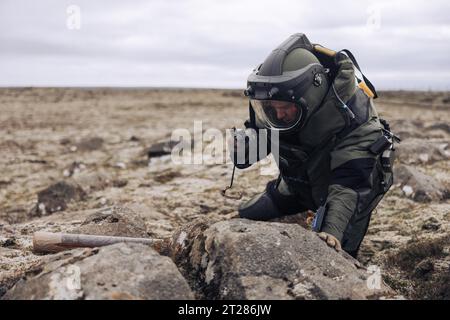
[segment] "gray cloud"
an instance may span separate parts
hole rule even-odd
[[[133,86],[244,87],[247,75],[276,46],[292,33],[303,32],[313,41],[334,49],[348,48],[356,55],[366,74],[379,88],[410,89],[450,89],[450,62],[448,56],[450,44],[450,3],[444,0],[430,1],[331,1],[327,2],[282,0],[222,1],[190,0],[183,1],[139,0],[125,2],[116,0],[100,1],[76,0],[72,1],[50,0],[32,1],[20,0],[3,0],[0,4],[0,86],[88,86]],[[81,8],[81,30],[68,30],[66,26],[66,9],[73,3]]]

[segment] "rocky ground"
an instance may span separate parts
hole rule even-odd
[[[266,182],[277,176],[276,168],[265,163],[237,172],[231,198],[224,198],[220,192],[229,182],[232,165],[208,163],[192,165],[175,164],[171,161],[169,140],[174,129],[194,129],[194,121],[201,120],[204,131],[214,127],[222,131],[233,126],[240,127],[247,116],[246,102],[239,92],[230,90],[58,89],[0,89],[0,254],[0,297],[135,298],[156,298],[148,294],[155,291],[155,279],[170,279],[171,288],[182,288],[159,294],[160,298],[175,296],[182,298],[260,298],[268,296],[282,298],[371,298],[369,294],[342,291],[340,297],[331,291],[336,285],[314,275],[325,260],[314,260],[308,250],[299,255],[298,241],[313,241],[295,227],[304,220],[292,218],[291,225],[245,225],[246,221],[219,223],[235,216],[238,204],[264,189]],[[449,190],[450,93],[384,92],[376,102],[379,113],[391,123],[391,128],[404,140],[398,148],[395,185],[377,208],[358,258],[363,266],[378,265],[387,285],[406,298],[450,299],[450,213]],[[36,231],[71,232],[171,239],[168,248],[155,248],[161,254],[145,251],[141,245],[118,245],[98,250],[78,250],[56,255],[43,255],[32,252],[32,234]],[[288,238],[280,238],[285,251],[292,252],[297,262],[301,257],[309,257],[304,264],[311,273],[307,281],[299,281],[304,275],[296,273],[298,265],[284,256],[273,259],[288,269],[285,278],[271,271],[274,267],[261,262],[259,272],[251,273],[252,266],[238,259],[229,261],[222,253],[227,252],[240,258],[242,254],[234,244],[240,241],[254,241],[259,227],[269,235],[260,242],[273,242],[278,232]],[[86,283],[97,282],[97,287],[87,287],[84,292],[69,296],[56,285],[51,293],[32,290],[35,277],[50,283],[61,275],[61,269],[75,263],[86,269]],[[119,266],[130,262],[125,256],[139,255],[130,267],[134,274],[118,276],[135,279],[135,287],[129,288],[97,278],[94,267],[102,265],[103,260],[113,256]],[[198,241],[189,231],[179,240],[181,230],[191,223],[198,226],[198,221],[208,221]],[[327,271],[336,281],[352,267],[343,262]],[[156,270],[167,270],[166,277],[159,273],[143,276],[146,262]],[[253,254],[274,254],[268,245]],[[348,285],[356,283],[356,272],[346,279]],[[121,270],[105,267],[105,273],[117,274]],[[110,284],[107,297],[98,290],[98,285],[104,289]],[[268,289],[261,284],[270,284],[270,294],[263,295]],[[321,247],[325,258],[332,253]],[[181,250],[176,244],[186,241]],[[226,290],[234,287],[233,294]],[[221,254],[215,254],[217,246]]]

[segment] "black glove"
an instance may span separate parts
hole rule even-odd
[[[259,153],[259,138],[258,131],[254,129],[246,128],[248,129],[233,129],[232,134],[232,144],[230,147],[230,156],[232,160],[236,167],[240,169],[244,169],[249,167],[256,162],[260,160]]]
[[[269,181],[266,187],[266,191],[270,197],[273,201],[275,205],[283,215],[295,214],[306,209],[299,204],[297,195],[284,195],[280,193],[278,189],[279,179]]]

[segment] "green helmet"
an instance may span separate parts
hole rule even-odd
[[[312,52],[312,45],[304,34],[294,34],[273,51],[259,67],[248,77],[246,94],[250,99],[250,104],[259,120],[266,128],[286,132],[301,129],[310,112],[320,105],[328,91],[329,87],[327,71]]]

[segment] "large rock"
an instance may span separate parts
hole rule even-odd
[[[429,164],[433,163],[437,161],[446,160],[450,158],[450,152],[448,149],[448,143],[445,141],[429,141],[425,144],[422,139],[410,139],[402,142],[396,146],[396,151],[397,157],[400,162],[407,164]]]
[[[52,257],[39,274],[20,281],[1,298],[4,299],[152,299],[191,299],[195,298],[187,283],[174,264],[169,258],[160,255],[150,247],[140,244],[121,243],[97,249],[78,249],[62,253]]]
[[[99,137],[88,137],[83,139],[78,143],[76,145],[76,150],[85,151],[93,151],[101,149],[104,143],[103,139]]]
[[[417,120],[401,119],[389,120],[392,131],[402,139],[417,138],[421,138],[419,139],[425,138],[425,134],[423,128],[423,122]]]
[[[329,247],[313,233],[298,225],[268,222],[259,222],[242,219],[233,219],[211,225],[206,221],[193,223],[182,228],[173,235],[171,246],[173,259],[199,296],[208,299],[359,299],[378,298],[385,295],[389,296],[394,293],[381,282],[379,289],[368,282],[370,275],[351,257],[344,253],[339,253]]]
[[[171,154],[173,148],[181,143],[180,147],[183,146],[183,149],[192,148],[194,141],[191,139],[190,141],[176,140],[171,140],[159,142],[151,145],[146,151],[147,155],[149,159],[162,156]]]
[[[174,146],[175,146],[180,142],[176,141],[170,141],[172,140],[169,141],[159,142],[152,145],[148,148],[147,153],[148,158],[159,157],[170,154]]]
[[[447,122],[438,122],[426,127],[427,132],[428,131],[435,130],[439,130],[443,131],[448,134],[450,134],[450,124]]]
[[[113,185],[113,179],[107,173],[99,171],[86,171],[74,176],[73,180],[85,190],[88,192],[102,190]]]
[[[69,181],[60,181],[39,192],[37,196],[38,197],[38,201],[35,207],[31,210],[30,215],[34,216],[38,216],[50,214],[58,211],[62,211],[67,209],[68,203],[72,201],[77,201],[84,200],[87,195],[85,191],[76,183]]]
[[[399,184],[406,196],[410,197],[417,202],[423,202],[438,201],[446,199],[449,197],[449,192],[443,184],[434,178],[423,173],[414,167],[405,165],[398,165],[394,167],[394,174],[395,182]]]
[[[77,233],[97,235],[117,236],[130,237],[147,237],[146,226],[145,221],[131,209],[124,207],[114,206],[109,208],[105,208],[87,217],[83,223],[72,232]]]

